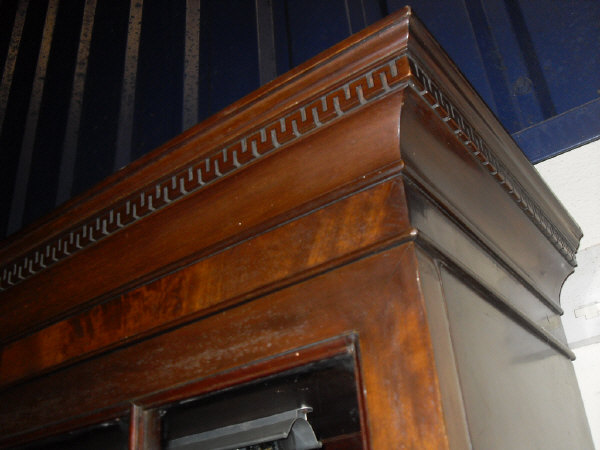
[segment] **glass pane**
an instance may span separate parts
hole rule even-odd
[[[104,423],[80,430],[67,433],[30,444],[18,447],[18,450],[106,450],[128,450],[129,423],[128,419],[116,419],[116,420]]]
[[[360,417],[357,394],[354,359],[348,354],[315,363],[241,386],[221,391],[165,408],[162,422],[163,448],[175,447],[190,436],[222,428],[233,429],[232,425],[252,423],[262,418],[274,417],[283,413],[305,407],[313,408],[306,417],[317,438],[321,441],[325,449],[343,448],[348,450],[362,448],[361,440]],[[279,449],[277,441],[265,442],[243,448],[248,449]],[[207,450],[212,450],[207,447],[197,447]]]

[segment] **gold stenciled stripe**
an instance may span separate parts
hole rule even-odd
[[[19,53],[19,48],[26,18],[29,0],[19,0],[18,6],[15,17],[9,45],[2,74],[0,74],[0,131],[3,126],[10,92],[17,60]]]
[[[575,257],[576,249],[571,246],[566,238],[544,213],[542,209],[525,189],[509,171],[470,124],[466,121],[461,113],[449,100],[434,81],[413,58],[409,58],[410,67],[414,78],[409,84],[442,119],[479,163],[484,166],[509,195],[548,239],[567,260],[573,266],[577,266]]]
[[[9,235],[21,228],[24,214],[28,187],[35,144],[36,133],[38,126],[50,53],[59,5],[57,0],[49,0],[47,6],[45,20],[36,66],[34,79],[32,84],[23,137],[16,174],[7,229]]]
[[[179,200],[220,179],[237,171],[263,156],[308,134],[354,110],[390,92],[406,86],[407,59],[404,54],[387,61],[312,101],[307,102],[286,115],[276,119],[227,146],[159,181],[154,183],[118,202],[111,207],[38,246],[26,255],[15,260],[3,267],[0,282],[0,292],[29,278],[77,252],[82,250],[174,202]]]
[[[200,50],[201,6],[201,0],[186,0],[185,42],[184,53],[183,94],[182,130],[185,130],[198,123],[199,98]]]
[[[135,102],[136,81],[141,37],[143,5],[143,0],[130,0],[129,20],[126,44],[124,67],[121,89],[121,98],[118,120],[116,148],[114,164],[114,170],[116,171],[125,166],[131,161],[131,152],[133,129]]]
[[[88,64],[97,0],[85,0],[82,22],[80,32],[79,41],[68,112],[59,171],[56,205],[60,205],[70,198],[73,183],[78,143],[84,93]]]

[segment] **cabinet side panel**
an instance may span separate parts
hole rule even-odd
[[[569,262],[563,258],[553,242],[557,240],[556,236],[549,238],[541,232],[542,222],[552,229],[554,225],[542,218],[543,210],[537,206],[534,214],[529,211],[527,197],[535,198],[527,190],[515,187],[523,181],[507,171],[506,178],[490,171],[490,164],[475,157],[464,143],[460,141],[455,132],[414,92],[406,90],[401,122],[401,136],[402,158],[405,163],[405,174],[442,208],[455,218],[517,273],[558,311],[558,302],[560,289],[564,280],[573,269]],[[480,148],[490,145],[481,143]],[[511,185],[509,194],[507,182]]]
[[[442,266],[440,270],[450,332],[466,411],[466,415],[473,448],[500,448],[523,449],[537,448],[560,449],[566,448],[593,449],[590,433],[571,362],[547,344],[533,335],[496,308],[449,271]]]
[[[434,354],[434,358],[437,371],[442,401],[442,406],[450,447],[464,449],[471,448],[471,441],[469,436],[461,390],[450,334],[447,313],[443,294],[440,274],[435,260],[423,250],[417,248],[417,255],[419,270],[419,277],[422,291],[424,297]]]

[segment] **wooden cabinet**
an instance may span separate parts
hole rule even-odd
[[[312,408],[307,419],[326,448],[593,448],[560,319],[559,288],[572,269],[581,232],[501,126],[419,22],[405,9],[352,37],[226,109],[128,167],[1,246],[0,336],[2,340],[0,443],[6,447],[80,438],[101,429],[128,434],[130,448],[159,448],[183,436],[304,407]]]

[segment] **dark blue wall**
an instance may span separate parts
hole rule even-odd
[[[0,236],[12,232],[50,211],[64,200],[92,186],[121,166],[146,153],[184,130],[185,89],[186,33],[195,32],[196,36],[198,62],[195,77],[198,89],[194,117],[199,122],[258,87],[266,74],[279,75],[388,14],[404,6],[405,0],[176,0],[98,1],[93,16],[87,63],[76,132],[76,151],[70,166],[65,151],[65,133],[71,99],[74,95],[74,76],[85,4],[91,1],[60,0],[52,40],[41,42],[48,1],[0,0],[0,66],[3,70],[3,87],[10,94],[0,105],[5,118],[0,125]],[[594,139],[600,135],[600,2],[596,0],[414,0],[411,6],[534,163]],[[44,90],[39,98],[30,99],[39,56],[47,53],[48,65],[43,77]],[[39,117],[32,132],[29,156],[23,156],[27,119],[32,117],[33,106],[38,105]],[[27,5],[20,41],[14,41],[19,5]],[[136,44],[133,62],[126,62],[128,36]],[[189,6],[197,3],[198,23],[189,26]],[[11,85],[6,82],[10,58],[16,58]],[[132,12],[135,7],[142,8],[136,35]],[[128,81],[132,92],[131,104],[122,101]],[[66,169],[69,176],[58,179]],[[123,117],[128,106],[132,114]]]

